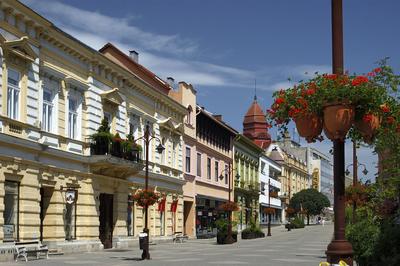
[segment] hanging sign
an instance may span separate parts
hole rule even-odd
[[[75,202],[76,196],[76,191],[74,190],[67,190],[65,195],[66,199],[66,203],[69,204],[73,204]]]
[[[171,212],[176,212],[178,203],[178,200],[174,200],[171,205],[171,210],[170,208]]]

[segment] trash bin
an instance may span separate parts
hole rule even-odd
[[[145,249],[147,248],[148,238],[148,234],[146,233],[139,233],[139,246],[141,250]]]

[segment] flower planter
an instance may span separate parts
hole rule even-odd
[[[325,105],[323,110],[324,114],[324,131],[327,137],[332,140],[344,140],[348,131],[351,127],[354,121],[354,115],[355,113],[354,106],[346,103],[336,103],[330,104]]]
[[[372,141],[380,125],[381,119],[379,116],[371,114],[364,116],[363,120],[356,121],[355,124],[356,129],[360,132],[363,137],[364,142],[368,143],[368,144],[372,143]]]
[[[265,237],[265,234],[261,232],[243,232],[241,233],[242,239],[250,239],[261,238]]]
[[[226,244],[227,233],[218,233],[217,236],[217,244]],[[232,237],[234,240],[234,242],[237,242],[237,232],[232,232]]]
[[[300,136],[305,138],[309,143],[314,142],[317,137],[321,134],[322,130],[323,122],[322,124],[322,119],[315,114],[302,114],[295,117],[294,120],[298,132]]]

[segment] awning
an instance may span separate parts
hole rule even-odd
[[[282,209],[282,206],[279,206],[271,204],[271,205],[265,203],[261,203],[259,204],[263,207],[269,207],[277,209]]]

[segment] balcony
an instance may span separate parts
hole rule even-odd
[[[140,171],[145,167],[141,159],[141,151],[133,149],[127,145],[122,141],[111,141],[113,142],[105,141],[93,141],[90,145],[90,153],[91,155],[89,160],[90,164],[91,170],[94,173],[111,176],[122,178],[126,178]]]

